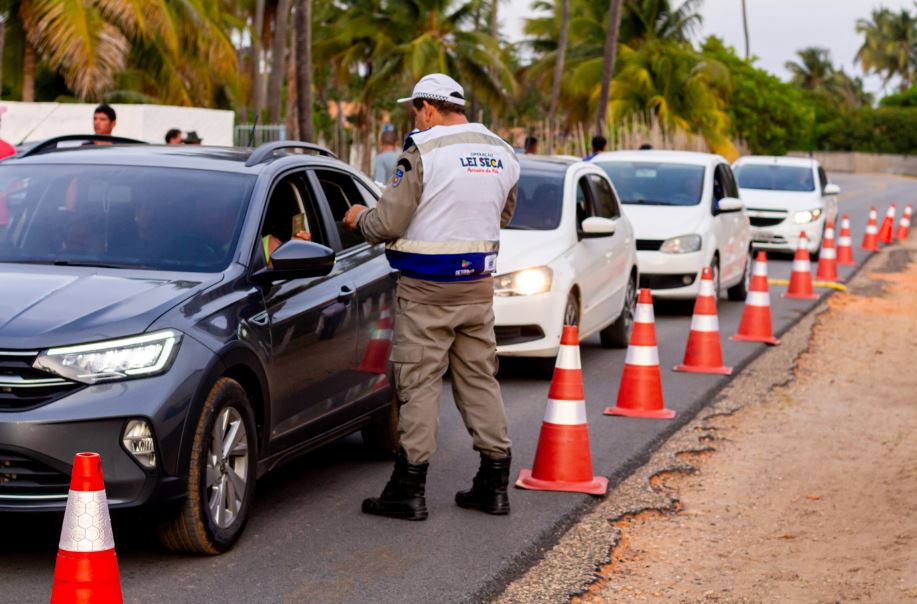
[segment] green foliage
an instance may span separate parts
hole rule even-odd
[[[879,109],[861,108],[829,117],[819,126],[817,148],[826,150],[849,151],[912,155],[917,153],[917,108],[888,107]]]
[[[881,107],[908,107],[917,108],[917,85],[915,85],[905,91],[887,96],[881,99],[879,103]]]
[[[734,48],[725,46],[721,39],[710,36],[702,45],[703,55],[722,64],[731,74],[732,85],[727,98],[726,110],[733,136],[744,141],[753,154],[781,155],[791,150],[808,149],[813,142],[813,125],[815,121],[815,110],[810,100],[796,87],[781,80],[768,72],[754,66],[752,62],[739,57]]]

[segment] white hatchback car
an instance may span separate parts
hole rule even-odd
[[[635,239],[630,222],[622,213],[612,184],[603,171],[588,163],[555,158],[520,156],[521,169],[515,214],[509,226],[501,231],[494,300],[498,354],[505,356],[542,357],[546,370],[557,354],[564,324],[578,325],[581,340],[599,331],[604,346],[627,347],[636,301],[638,278]]]
[[[752,258],[749,224],[730,166],[722,156],[703,153],[646,150],[609,152],[597,155],[591,161],[607,172],[620,196],[625,214],[633,223],[636,234],[641,287],[651,288],[654,297],[683,299],[696,297],[699,290],[701,270],[708,265],[713,269],[715,287],[719,298],[721,286],[727,289],[730,300],[744,300],[750,283]]]
[[[753,244],[759,249],[793,252],[797,247],[801,230],[806,232],[810,253],[817,254],[820,250],[826,220],[836,221],[839,186],[828,183],[826,172],[815,159],[760,156],[748,156],[738,160],[733,167],[751,225]]]

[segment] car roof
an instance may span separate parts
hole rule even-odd
[[[4,160],[3,164],[30,165],[69,164],[157,167],[164,167],[218,171],[257,175],[272,162],[288,157],[307,159],[310,165],[330,167],[351,167],[336,158],[310,154],[278,154],[252,166],[245,165],[255,150],[251,148],[189,145],[175,145],[119,144],[115,145],[90,145],[59,148],[51,152],[22,157],[13,156]]]
[[[802,167],[813,167],[818,165],[817,161],[811,158],[798,157],[778,156],[751,155],[739,158],[735,164],[773,165],[791,166]]]
[[[686,151],[660,150],[630,150],[622,151],[602,152],[590,160],[597,163],[605,161],[620,161],[635,162],[644,161],[698,165],[706,166],[711,164],[727,162],[724,158],[718,154]]]
[[[555,172],[561,174],[565,173],[568,168],[576,162],[576,160],[551,156],[542,156],[525,154],[521,154],[516,156],[520,163],[520,168],[527,171]]]

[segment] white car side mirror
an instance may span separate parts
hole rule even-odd
[[[739,198],[726,197],[721,199],[720,199],[716,206],[719,212],[725,212],[738,211],[744,208],[743,202]]]
[[[617,220],[600,217],[589,217],[583,221],[582,226],[583,233],[588,236],[605,236],[614,234],[617,226]]]
[[[830,183],[825,186],[824,191],[824,195],[830,196],[839,195],[841,190],[839,186],[832,183]]]

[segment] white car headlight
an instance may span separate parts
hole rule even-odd
[[[551,289],[553,273],[549,267],[539,267],[519,271],[495,277],[494,282],[495,294],[500,296],[531,295],[547,292]]]
[[[664,241],[659,250],[664,253],[676,254],[696,252],[700,250],[702,245],[702,239],[700,235],[696,234],[690,234],[671,238]]]
[[[42,352],[34,362],[34,367],[56,374],[68,379],[88,384],[137,377],[145,377],[166,371],[173,360],[181,339],[181,334],[171,329],[133,337],[81,345],[53,348]]]
[[[815,221],[820,217],[822,213],[822,209],[814,209],[812,210],[807,210],[796,212],[794,215],[794,222],[797,224],[804,224]]]

